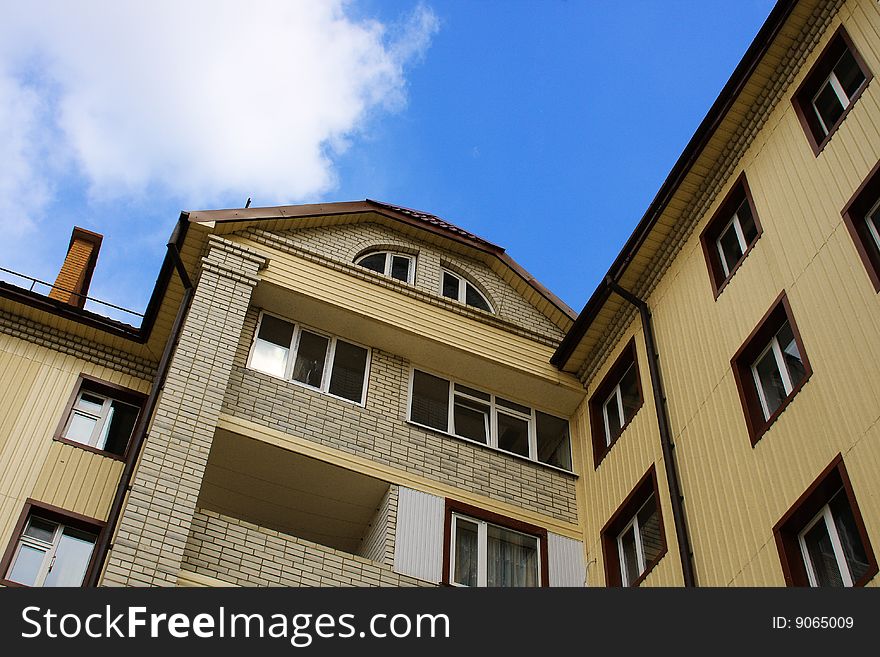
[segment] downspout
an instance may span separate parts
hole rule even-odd
[[[659,356],[657,352],[654,337],[651,312],[646,302],[623,288],[609,276],[604,280],[609,289],[637,308],[641,319],[644,334],[651,381],[667,481],[673,515],[673,523],[675,528],[685,588],[697,586],[693,565],[693,555],[690,544],[683,503],[675,458],[675,448],[669,427],[668,414],[659,365]]]
[[[179,248],[182,244],[187,230],[186,218],[182,216],[175,228],[167,245],[167,254],[184,287],[184,294],[167,340],[149,393],[134,429],[128,457],[108,515],[106,526],[99,536],[96,548],[97,560],[85,585],[89,587],[97,586],[104,568],[112,537],[115,533],[127,495],[130,490],[136,464],[147,435],[147,430],[165,382],[173,353],[179,338],[184,321],[194,294],[194,288],[180,256]]]

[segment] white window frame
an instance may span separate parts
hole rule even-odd
[[[751,366],[753,380],[757,390],[760,403],[765,420],[769,419],[771,415],[757,369],[757,365],[765,356],[768,352],[772,350],[776,364],[781,376],[784,390],[786,394],[786,399],[792,392],[794,387],[792,383],[788,369],[783,356],[781,347],[778,340],[778,334],[782,327],[774,334],[770,342],[754,361]]]
[[[409,284],[414,284],[416,264],[416,256],[399,252],[384,250],[377,251],[370,251],[360,256],[355,260],[355,264],[360,266],[360,263],[366,258],[376,255],[384,254],[386,257],[384,271],[380,274],[400,282],[405,282]],[[405,258],[408,262],[407,281],[402,281],[391,276],[394,257]],[[375,273],[380,273],[367,269]]]
[[[621,383],[635,366],[634,361],[624,372],[615,386],[612,392],[603,403],[602,408],[604,424],[605,440],[606,446],[610,446],[614,437],[611,436],[610,426],[608,414],[608,406],[612,399],[616,397],[616,406],[618,411],[619,423],[622,431],[626,424],[625,413],[623,407],[622,400]]]
[[[832,68],[829,76],[818,88],[811,101],[812,108],[818,119],[825,136],[829,134],[831,126],[826,126],[823,118],[816,105],[816,101],[827,85],[830,85],[842,107],[843,111],[846,111],[852,101],[847,95],[840,82],[836,74],[836,68],[848,52],[853,57],[857,67],[861,70],[861,67],[858,66],[858,62],[847,47]],[[861,72],[864,78],[864,71]],[[861,83],[858,88],[861,88]]]
[[[346,339],[340,339],[335,336],[273,313],[260,310],[260,314],[249,351],[247,362],[247,368],[260,373],[304,388],[309,390],[316,391],[342,401],[363,407],[365,404],[370,375],[372,350],[368,347],[359,343]],[[284,374],[282,377],[251,367],[252,359],[263,318],[267,315],[293,325],[294,329],[292,333],[291,343],[288,347],[288,356]],[[341,341],[365,349],[367,353],[364,371],[364,382],[362,388],[360,401],[356,401],[330,393],[329,389],[333,364],[335,359],[337,342]],[[295,365],[302,331],[306,331],[329,340],[325,356],[321,384],[318,388],[293,379],[293,372]]]
[[[867,224],[868,230],[874,241],[877,249],[880,250],[880,226],[878,226],[876,216],[880,214],[880,200],[878,200],[867,213],[865,220]]]
[[[570,422],[567,418],[562,418],[556,414],[515,400],[508,397],[487,392],[473,385],[452,379],[447,376],[427,369],[411,366],[410,368],[407,401],[407,422],[419,427],[497,450],[503,453],[564,472],[574,472],[539,460],[537,456],[537,411]],[[420,423],[412,419],[412,408],[415,370],[445,380],[449,385],[449,393],[447,413],[447,431]],[[456,395],[460,395],[469,401],[473,401],[489,407],[490,411],[489,426],[489,438],[486,444],[455,433],[454,426],[454,404]],[[497,424],[497,412],[501,412],[514,418],[528,422],[528,433],[529,453],[528,457],[498,447]],[[464,392],[455,392],[456,383],[489,395],[490,399],[486,400],[471,396]],[[495,401],[498,397],[529,409],[531,413],[527,415]],[[570,463],[575,464],[571,455],[572,445],[570,426],[569,422],[569,453]]]
[[[811,587],[818,587],[818,582],[806,543],[806,534],[820,522],[824,522],[831,542],[837,566],[845,586],[850,588],[854,585],[836,525],[829,505],[836,495],[845,494],[844,490],[840,489],[822,508],[816,515],[798,534],[798,540],[808,577],[809,582]]]
[[[38,512],[29,514],[26,522],[18,538],[15,551],[4,577],[8,578],[11,574],[19,557],[22,547],[28,547],[43,551],[43,559],[32,587],[43,587],[45,581],[54,565],[59,545],[65,529],[69,526],[63,523],[43,517]],[[52,541],[47,542],[25,534],[34,518],[56,526]],[[95,533],[95,541],[92,548],[92,554],[89,561],[94,557],[94,550],[97,543],[97,533]],[[85,533],[90,533],[71,526],[71,529]]]
[[[647,564],[645,560],[643,542],[641,538],[641,527],[639,526],[638,519],[639,514],[651,500],[655,497],[653,491],[651,493],[639,507],[624,528],[618,535],[616,539],[621,577],[621,581],[624,587],[629,586],[633,583],[626,580],[628,576],[625,565],[625,558],[623,546],[623,537],[632,527],[634,535],[636,551],[638,572],[637,578],[642,576],[645,572],[647,568]]]
[[[537,570],[536,587],[543,587],[541,537],[536,535],[512,529],[496,523],[492,523],[457,512],[451,512],[450,549],[448,581],[451,586],[467,588],[467,585],[455,582],[456,548],[457,524],[459,519],[477,525],[477,587],[486,587],[488,583],[488,526],[491,525],[512,533],[518,534],[536,540],[536,566]]]
[[[481,309],[467,303],[466,298],[466,293],[467,285],[470,285],[486,304],[490,312],[494,314],[495,310],[493,305],[482,291],[470,280],[461,274],[445,268],[441,268],[440,285],[440,295],[444,298],[451,299],[443,294],[443,281],[446,274],[453,276],[458,280],[458,286],[457,299],[453,299],[469,307],[477,310]]]
[[[65,440],[104,451],[111,418],[112,401],[120,401],[100,393],[94,392],[82,386],[77,394],[76,400],[67,418],[61,435]],[[66,436],[71,424],[77,414],[95,420],[95,425],[87,442],[82,442]],[[91,412],[80,407],[83,395],[89,395],[103,400],[101,411],[97,414]]]
[[[721,243],[722,239],[732,225],[741,251],[741,256],[731,266],[735,266],[747,251],[748,247],[737,211],[730,220],[720,232],[716,241],[716,247],[725,276],[725,278],[730,276],[731,270],[727,262]]]

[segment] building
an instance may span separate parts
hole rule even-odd
[[[880,403],[880,350],[878,202],[880,198],[880,96],[872,75],[880,71],[880,13],[877,2],[850,0],[843,2],[779,2],[611,268],[555,354],[552,362],[583,380],[588,394],[572,423],[586,445],[581,481],[586,499],[585,542],[592,583],[702,586],[877,585],[876,549],[880,548]]]
[[[549,358],[575,317],[570,309],[538,284],[499,248],[433,216],[368,200],[354,203],[187,213],[180,218],[142,330],[106,322],[80,307],[96,256],[97,239],[75,229],[66,263],[48,298],[6,285],[3,302],[19,333],[3,334],[3,379],[20,393],[4,399],[7,435],[36,437],[7,443],[3,572],[7,580],[27,584],[54,584],[62,577],[107,585],[436,585],[442,583],[544,585],[582,584],[584,578],[576,463],[581,458],[567,422],[586,394],[577,379],[552,367]]]
[[[880,8],[870,0],[784,0],[777,5],[601,284],[578,317],[497,247],[433,215],[374,201],[182,213],[140,328],[107,318],[85,303],[102,238],[76,228],[57,281],[42,295],[32,285],[0,283],[0,568],[5,584],[138,586],[605,585],[760,586],[875,583],[880,539],[879,341],[880,323],[880,101],[872,73],[880,70]]]

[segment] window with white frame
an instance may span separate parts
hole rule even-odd
[[[594,464],[597,468],[606,455],[642,406],[643,400],[640,382],[637,352],[634,337],[623,349],[592,395],[589,402],[591,437],[593,445]]]
[[[880,161],[878,161],[841,211],[844,222],[856,248],[856,251],[864,266],[875,291],[880,293]]]
[[[33,513],[28,516],[25,526],[16,543],[5,577],[9,581],[29,587],[76,587],[82,585],[91,560],[97,538],[97,534],[47,519]]]
[[[786,584],[790,586],[835,587],[865,586],[878,572],[878,566],[852,484],[847,473],[842,454],[838,454],[777,523],[773,529],[774,536]],[[870,487],[870,480],[864,483]]]
[[[761,234],[761,225],[753,202],[745,171],[735,181],[701,234],[700,239],[708,267],[714,294],[718,296],[741,265]]]
[[[866,221],[868,231],[873,241],[874,247],[876,250],[880,251],[880,201],[878,201],[867,214]]]
[[[748,202],[745,198],[728,223],[722,230],[716,241],[716,245],[725,277],[728,277],[735,266],[745,254],[749,246],[758,237],[758,230]]]
[[[856,93],[866,81],[866,77],[850,50],[846,48],[834,65],[829,76],[825,79],[812,99],[811,104],[819,121],[823,134],[827,135],[835,125],[849,106]]]
[[[541,587],[540,546],[539,537],[514,530],[482,520],[457,513],[451,513],[451,534],[449,583],[455,586],[482,587]]]
[[[634,362],[628,368],[603,405],[603,414],[606,445],[610,446],[613,441],[639,408],[642,402],[637,378],[638,372]]]
[[[370,252],[358,258],[356,264],[375,272],[403,282],[413,284],[415,271],[415,260],[414,256],[388,251]]]
[[[660,533],[659,514],[657,508],[656,499],[653,492],[619,535],[617,539],[622,582],[622,586],[629,586],[637,580],[647,570],[647,565],[654,562],[664,546]]]
[[[141,409],[140,404],[132,403],[136,398],[133,393],[126,393],[89,379],[81,379],[80,385],[58,437],[119,456],[124,455],[126,451]],[[126,402],[119,398],[124,397]]]
[[[786,294],[782,292],[731,360],[735,383],[739,391],[751,443],[755,445],[795,397],[813,373]]]
[[[412,373],[409,420],[414,423],[570,471],[572,466],[568,421],[489,393],[472,388],[414,368]]]
[[[808,575],[810,586],[852,587],[868,570],[870,564],[860,539],[857,527],[845,493],[842,487],[797,536]]]
[[[606,585],[611,586],[637,586],[654,567],[664,555],[667,549],[662,519],[659,507],[655,469],[653,464],[603,528],[601,534],[606,574]]]
[[[479,291],[475,285],[461,276],[445,269],[442,272],[441,292],[442,296],[452,299],[464,304],[489,312],[494,312],[486,297]]]
[[[794,107],[814,154],[818,156],[845,118],[872,79],[872,73],[842,25],[831,38],[792,98]]]
[[[751,369],[761,406],[765,419],[769,419],[787,397],[792,394],[794,388],[806,377],[806,369],[790,323],[787,319],[772,338],[764,350],[753,363]]]
[[[248,363],[250,368],[303,385],[340,398],[360,404],[364,403],[367,375],[369,370],[370,352],[367,348],[302,326],[262,312]]]

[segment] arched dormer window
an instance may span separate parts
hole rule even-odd
[[[406,283],[413,284],[415,269],[415,256],[388,251],[372,251],[356,259],[356,264],[370,270]]]
[[[441,292],[442,296],[446,297],[476,308],[489,312],[494,312],[490,304],[484,295],[480,292],[476,286],[460,275],[445,269],[442,270]]]

